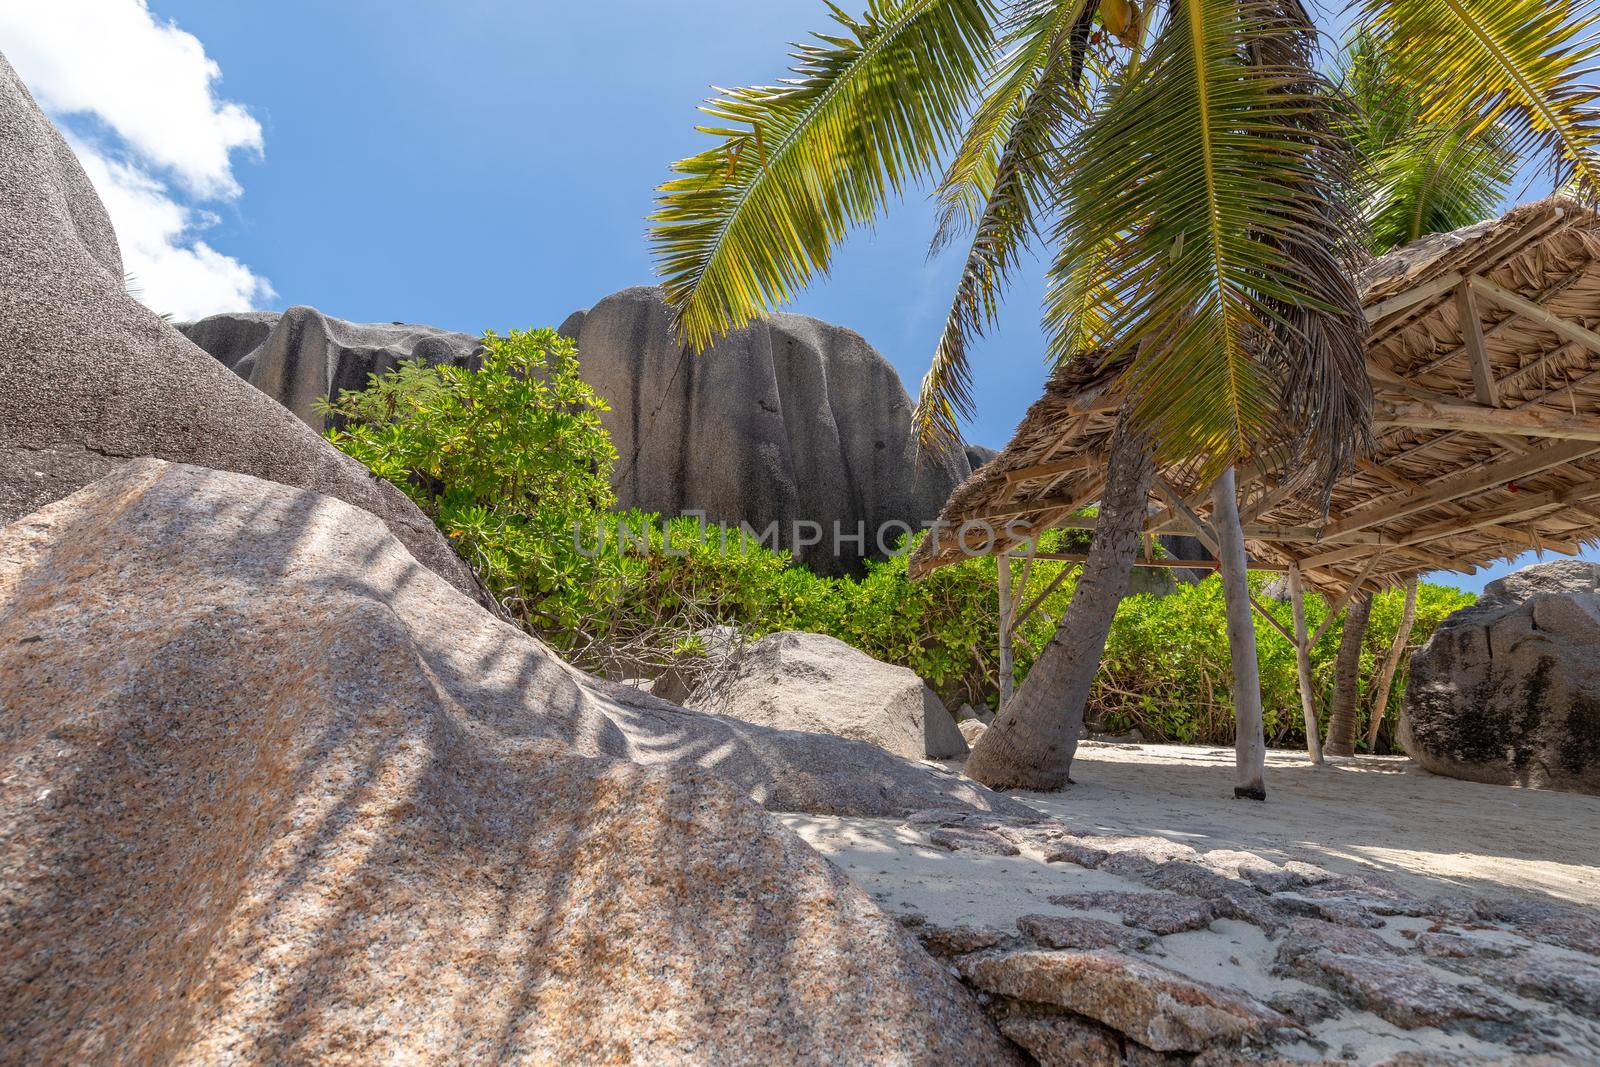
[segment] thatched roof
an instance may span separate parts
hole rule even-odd
[[[1269,566],[1299,563],[1308,581],[1328,591],[1395,582],[1415,573],[1439,569],[1463,571],[1536,548],[1572,554],[1600,537],[1600,217],[1572,201],[1554,198],[1518,208],[1501,219],[1426,238],[1373,262],[1360,276],[1369,323],[1368,366],[1375,392],[1377,451],[1335,485],[1326,518],[1314,501],[1247,463],[1240,468],[1241,510],[1253,559]],[[988,527],[1002,528],[989,550],[1000,551],[1054,525],[1087,525],[1072,514],[1097,499],[1106,479],[1104,460],[1116,416],[1122,367],[1068,366],[1051,380],[1005,450],[955,490],[940,516],[947,527],[935,552],[931,537],[910,560],[914,576],[983,550]],[[1167,470],[1153,495],[1147,533],[1192,534],[1196,527],[1172,497],[1203,517],[1209,500],[1204,486],[1184,484],[1179,470]],[[962,550],[956,529],[979,521]]]

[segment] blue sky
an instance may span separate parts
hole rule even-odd
[[[643,220],[669,161],[700,146],[691,128],[709,85],[772,81],[785,67],[785,45],[826,22],[820,0],[747,0],[550,2],[377,0],[52,0],[47,14],[27,3],[0,12],[0,46],[72,138],[107,200],[149,303],[182,316],[252,305],[274,309],[302,303],[353,320],[423,322],[464,331],[550,324],[616,290],[653,279]],[[840,252],[833,276],[804,294],[795,309],[857,329],[891,360],[912,388],[927,364],[959,266],[956,257],[925,258],[933,218],[924,196],[915,194]],[[979,346],[974,441],[1001,446],[1043,383],[1039,268],[1015,287],[1004,328]]]

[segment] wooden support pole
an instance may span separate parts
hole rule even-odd
[[[1236,718],[1236,767],[1235,798],[1266,800],[1264,777],[1265,748],[1261,690],[1243,533],[1239,517],[1235,473],[1229,467],[1213,486],[1212,528],[1217,536],[1217,548],[1224,589],[1232,674],[1232,692]]]
[[[1315,709],[1315,696],[1310,655],[1311,643],[1308,636],[1304,600],[1304,583],[1299,567],[1295,565],[1289,568],[1288,580],[1293,620],[1298,682],[1309,757],[1314,765],[1323,763],[1320,740],[1320,732]]]
[[[1402,616],[1395,637],[1379,675],[1373,709],[1366,737],[1369,752],[1374,750],[1385,714],[1392,684],[1415,622],[1418,593],[1418,578],[1412,577],[1407,582]]]
[[[1001,552],[997,557],[999,612],[999,679],[999,707],[1002,711],[1012,698],[1014,685],[1012,620],[1014,612],[1011,583],[1010,557],[1009,552]]]
[[[1492,407],[1499,407],[1498,393],[1492,366],[1489,360],[1482,328],[1481,315],[1473,289],[1469,283],[1464,283],[1456,289],[1457,308],[1465,350],[1468,356],[1473,378],[1476,398],[1480,404]]]

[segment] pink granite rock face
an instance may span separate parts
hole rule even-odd
[[[967,993],[837,871],[716,772],[681,761],[651,767],[577,752],[632,744],[610,717],[628,711],[413,561],[375,518],[328,498],[245,477],[144,461],[0,531],[0,1056],[0,1062],[341,1063],[400,1062],[1009,1063],[1012,1053]]]
[[[1064,951],[1019,950],[969,956],[957,962],[967,982],[989,993],[1064,1009],[1097,1020],[1150,1049],[1161,1051],[1197,1051],[1219,1043],[1233,1043],[1264,1036],[1271,1029],[1296,1025],[1240,993],[1191,979],[1167,968],[1111,951]]]

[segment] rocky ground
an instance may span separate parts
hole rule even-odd
[[[1040,821],[947,811],[920,812],[903,821],[785,816],[786,821],[908,927],[977,994],[1006,1034],[1045,1064],[1225,1063],[1277,1058],[1368,1063],[1600,1062],[1600,871],[1600,799],[1475,785],[1428,775],[1397,759],[1364,759],[1317,769],[1290,753],[1274,755],[1266,806],[1226,800],[1228,754],[1200,748],[1089,745],[1080,750],[1076,786],[1057,796],[1016,795],[1042,812]]]

